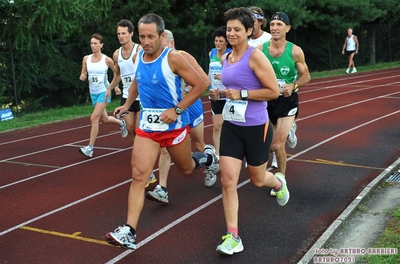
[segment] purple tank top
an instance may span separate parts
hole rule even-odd
[[[255,90],[262,89],[263,86],[249,65],[249,59],[254,48],[251,45],[239,61],[231,65],[227,59],[229,56],[226,57],[224,61],[221,75],[221,79],[224,86],[228,89],[232,89],[241,90],[245,89],[250,90]],[[248,104],[247,109],[245,114],[246,122],[228,121],[234,124],[240,126],[252,126],[261,125],[265,124],[268,120],[267,107],[267,101],[260,101],[248,100]]]

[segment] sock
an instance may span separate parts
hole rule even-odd
[[[120,127],[123,127],[124,125],[124,121],[122,119],[121,122]]]
[[[212,155],[208,155],[207,153],[207,162],[205,164],[206,166],[210,166],[213,162],[213,156]]]
[[[131,234],[134,235],[135,235],[136,232],[135,229],[128,224],[125,224],[126,227],[127,225],[130,229]]]
[[[279,185],[279,186],[273,189],[277,191],[281,189],[282,185],[282,182],[279,180],[278,179]]]
[[[93,150],[93,145],[90,145],[89,143],[88,147],[92,150]]]
[[[236,239],[237,237],[238,239],[238,228],[228,228],[227,232],[230,233],[232,233]]]
[[[205,154],[201,152],[194,152],[192,155],[192,157],[195,162],[195,169],[201,168],[202,167],[208,163],[208,155]],[[211,164],[210,162],[209,164]]]

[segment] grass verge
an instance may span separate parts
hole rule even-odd
[[[397,254],[391,255],[367,255],[364,260],[366,263],[373,264],[396,264],[400,263],[400,253],[399,255],[400,247],[400,207],[398,207],[392,215],[391,219],[387,223],[386,227],[380,238],[373,247],[376,248],[382,248],[389,249],[387,248],[397,249]]]

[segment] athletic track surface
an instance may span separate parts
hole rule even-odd
[[[291,197],[286,207],[280,207],[269,194],[269,189],[259,189],[252,186],[243,167],[238,187],[240,203],[239,216],[239,232],[245,248],[244,252],[230,256],[219,255],[215,250],[226,230],[221,199],[221,187],[219,179],[212,188],[205,188],[203,170],[198,170],[186,177],[179,173],[175,166],[171,167],[168,186],[170,205],[164,205],[146,200],[138,228],[138,250],[131,251],[108,245],[104,240],[104,235],[126,221],[127,195],[131,177],[130,158],[132,146],[128,138],[122,139],[115,125],[100,125],[100,132],[96,142],[94,157],[89,159],[78,153],[78,149],[88,143],[90,124],[89,117],[49,124],[33,128],[0,133],[0,246],[0,263],[285,263],[296,263],[364,187],[400,156],[400,68],[387,70],[338,76],[333,78],[313,79],[309,85],[300,89],[300,111],[297,134],[299,141],[295,149],[287,148],[288,158],[287,179]],[[203,98],[205,113],[205,143],[212,143],[212,128],[209,98]],[[154,172],[158,177],[158,169],[156,165]],[[155,188],[153,183],[148,189]]]

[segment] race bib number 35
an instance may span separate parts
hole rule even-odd
[[[90,74],[88,79],[90,84],[93,86],[98,86],[102,84],[103,84],[105,75],[103,74]]]
[[[164,112],[167,109],[157,109],[145,108],[147,109],[143,109],[142,115],[142,119],[141,121],[145,130],[158,131],[164,131],[168,130],[168,124],[162,122],[160,118],[160,114]]]
[[[222,113],[223,117],[223,119],[227,121],[246,122],[245,114],[247,109],[248,103],[248,101],[240,100],[233,100],[227,99]]]

